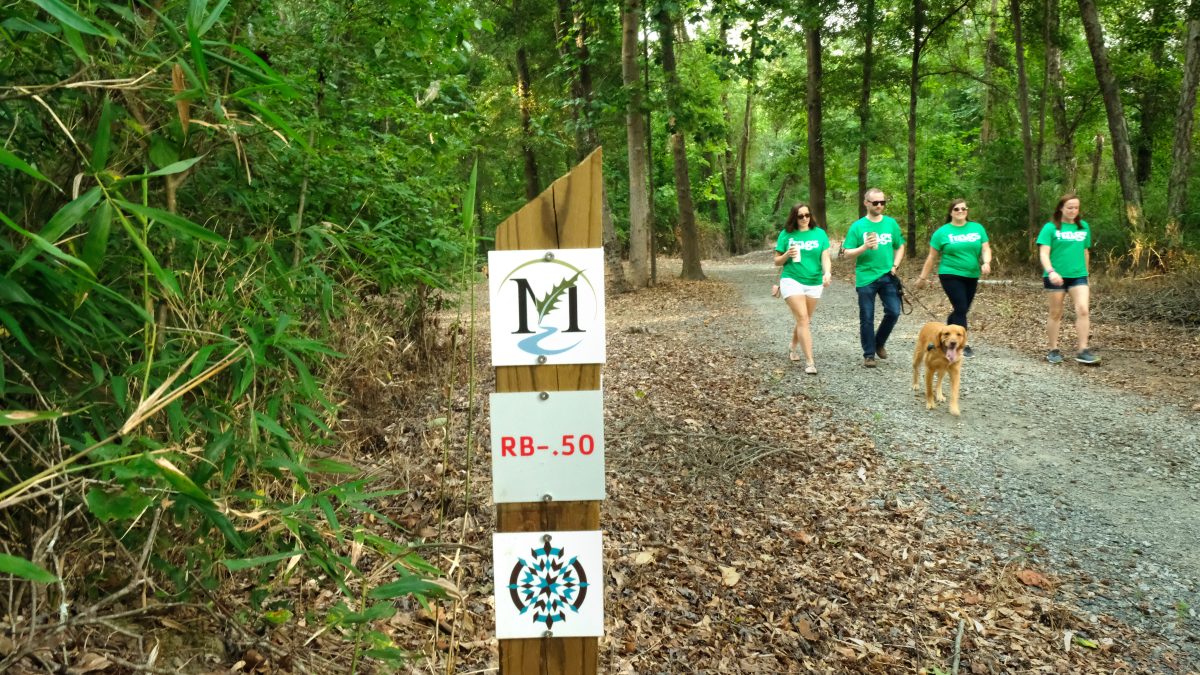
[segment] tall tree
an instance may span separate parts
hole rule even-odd
[[[1028,89],[1022,32],[1020,0],[1010,0],[1010,8],[1018,75],[1018,107],[1020,115],[1024,165],[1024,172],[1028,215],[1027,226],[1031,233],[1036,233],[1039,215],[1036,169],[1034,165],[1034,150],[1031,135]]]
[[[1136,232],[1141,232],[1143,225],[1141,192],[1135,176],[1128,130],[1116,80],[1109,62],[1098,11],[1094,0],[1078,0],[1081,16],[1098,81],[1101,87],[1112,145],[1112,153],[1124,204],[1124,216],[1126,224]]]
[[[824,146],[822,120],[822,94],[821,29],[824,19],[818,0],[809,0],[804,20],[805,27],[807,62],[807,90],[806,95],[809,195],[810,210],[817,223],[826,224],[826,183]]]
[[[1046,86],[1055,133],[1055,160],[1063,176],[1063,185],[1066,192],[1075,190],[1076,174],[1076,164],[1073,138],[1074,130],[1067,120],[1062,61],[1062,39],[1059,8],[1059,0],[1046,0]]]
[[[531,121],[533,102],[527,52],[522,27],[522,9],[520,0],[514,0],[512,12],[517,42],[516,59],[519,103],[521,123],[521,147],[524,164],[525,189],[527,201],[533,199],[541,192],[536,155],[532,144],[533,134]]]
[[[558,0],[559,35],[560,47],[568,63],[573,64],[571,86],[574,101],[573,112],[576,123],[576,161],[580,161],[599,145],[595,122],[592,118],[593,101],[594,97],[588,39],[590,18],[585,14],[582,3],[573,3],[569,0]],[[607,197],[607,183],[602,182],[602,219],[604,255],[609,289],[620,293],[628,288],[621,262],[621,251]]]
[[[913,43],[911,56],[907,138],[906,208],[907,212],[907,251],[910,256],[915,255],[916,229],[916,187],[915,183],[916,159],[917,102],[919,83],[919,67],[923,42],[923,35],[925,16],[925,7],[924,0],[913,0]]]
[[[669,115],[667,125],[672,154],[679,213],[679,237],[681,241],[682,266],[681,279],[700,280],[706,278],[701,267],[698,229],[696,222],[691,189],[684,133],[679,123],[682,112],[681,89],[674,50],[674,22],[667,2],[659,6],[656,17],[660,39],[662,64],[666,82],[666,92]]]
[[[649,212],[648,169],[646,147],[647,135],[638,61],[639,40],[638,36],[641,11],[641,0],[626,0],[622,15],[622,75],[628,98],[626,118],[630,214],[629,237],[630,282],[635,289],[646,288],[649,283]]]
[[[1200,83],[1200,0],[1192,0],[1188,8],[1186,28],[1184,68],[1176,117],[1171,170],[1168,186],[1168,218],[1166,231],[1169,240],[1177,246],[1181,240],[1180,220],[1185,207],[1188,179],[1190,168],[1193,125],[1198,83]]]
[[[744,241],[744,226],[740,221],[741,207],[735,186],[734,173],[735,164],[732,113],[729,97],[729,87],[721,87],[721,103],[726,129],[725,141],[721,166],[721,173],[730,237],[730,241],[734,243],[734,251],[738,251],[737,241]],[[728,32],[730,24],[729,12],[721,12],[719,22],[719,40],[723,51],[730,51]]]
[[[982,119],[980,129],[980,144],[984,147],[996,139],[994,116],[997,97],[992,84],[994,71],[999,58],[999,45],[997,37],[997,26],[999,11],[998,0],[991,0],[989,16],[989,32],[985,43],[983,55],[984,79],[985,83]]]
[[[866,216],[865,195],[868,186],[868,176],[870,105],[871,82],[874,64],[873,59],[873,48],[875,16],[875,0],[866,0],[860,7],[860,22],[864,35],[863,75],[858,114],[859,118],[859,155],[857,176],[859,217]]]
[[[1152,6],[1148,21],[1140,28],[1149,35],[1148,61],[1144,78],[1139,86],[1138,115],[1138,133],[1134,140],[1135,173],[1138,184],[1144,188],[1152,174],[1154,141],[1163,117],[1167,114],[1165,108],[1167,102],[1161,68],[1164,61],[1166,40],[1164,24],[1168,15],[1174,16],[1174,2],[1167,6],[1165,0],[1156,0]]]
[[[757,88],[756,71],[758,48],[758,33],[761,25],[756,21],[750,28],[749,58],[747,65],[746,99],[743,113],[743,122],[738,151],[739,172],[738,177],[737,195],[739,231],[743,231],[746,222],[748,205],[747,190],[747,169],[755,109],[753,105],[755,92]],[[737,252],[743,252],[745,246],[743,235],[742,249]]]

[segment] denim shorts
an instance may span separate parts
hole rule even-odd
[[[1051,283],[1048,276],[1042,276],[1044,289],[1052,291],[1064,291],[1075,286],[1088,286],[1088,276],[1069,278],[1065,277],[1061,278],[1063,282],[1061,286],[1056,286]]]

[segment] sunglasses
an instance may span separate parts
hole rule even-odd
[[[868,203],[875,206],[882,206],[886,205],[887,201],[888,200],[875,200],[873,201],[869,201]]]
[[[801,213],[797,214],[798,219],[802,219],[806,220],[810,218],[810,214],[808,213]]]
[[[968,211],[968,207],[964,206],[955,206],[952,210],[952,211],[957,212],[964,212]]]

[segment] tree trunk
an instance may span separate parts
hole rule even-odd
[[[1056,141],[1056,162],[1062,172],[1065,191],[1070,192],[1075,191],[1076,173],[1075,151],[1073,140],[1073,130],[1067,121],[1062,64],[1062,41],[1058,0],[1047,0],[1047,10],[1046,21],[1049,26],[1047,32],[1046,58],[1047,64],[1046,72],[1051,110],[1051,116],[1054,124]]]
[[[741,137],[738,152],[739,174],[736,202],[738,209],[739,237],[739,253],[745,252],[745,224],[747,220],[748,201],[747,196],[747,164],[753,126],[752,122],[754,112],[753,103],[756,86],[756,48],[757,36],[760,26],[756,21],[750,28],[751,36],[749,46],[750,55],[747,66],[747,74],[746,97]]]
[[[724,141],[720,171],[730,238],[734,251],[740,253],[746,244],[743,224],[739,219],[741,209],[735,188],[734,171],[735,160],[733,148],[735,144],[732,122],[732,113],[728,95],[729,87],[721,87],[721,103],[725,124]],[[724,47],[728,45],[728,37],[729,19],[727,13],[722,13],[719,26],[719,39]]]
[[[1095,143],[1094,152],[1092,162],[1092,169],[1090,185],[1090,193],[1093,197],[1096,193],[1101,167],[1102,157],[1104,145],[1104,138],[1102,134],[1097,134],[1094,139]]]
[[[1024,46],[1021,28],[1020,0],[1010,0],[1010,11],[1015,43],[1015,49],[1018,77],[1018,106],[1021,122],[1021,132],[1023,151],[1026,198],[1028,207],[1027,227],[1032,235],[1036,236],[1039,214],[1036,172],[1034,161],[1034,150],[1031,135],[1031,126],[1028,96],[1028,85],[1025,65]]]
[[[1038,130],[1035,158],[1035,184],[1040,186],[1042,181],[1046,123],[1049,93],[1051,85],[1049,80],[1050,62],[1049,58],[1043,58],[1043,75],[1039,99]],[[1043,45],[1048,56],[1048,46],[1052,38],[1052,29],[1049,20],[1051,9],[1050,5],[1053,0],[1047,0],[1043,18]]]
[[[661,7],[657,15],[662,54],[662,62],[666,83],[667,104],[669,117],[667,124],[674,164],[674,173],[679,211],[679,228],[681,244],[682,266],[681,279],[700,280],[705,278],[701,268],[698,230],[696,223],[691,191],[684,135],[678,125],[678,115],[680,108],[680,84],[675,62],[673,21],[666,7]]]
[[[820,29],[824,19],[815,3],[810,3],[809,8],[808,25],[805,30],[807,54],[807,94],[806,99],[810,212],[817,223],[826,224],[826,189],[825,162],[822,123],[822,98],[821,87],[822,75]]]
[[[518,81],[518,90],[522,136],[522,152],[524,160],[524,170],[526,199],[531,200],[537,197],[541,191],[536,158],[532,145],[533,135],[531,121],[531,113],[533,105],[529,71],[526,51],[523,45],[517,48],[516,54]]]
[[[649,196],[647,189],[647,131],[643,114],[643,103],[637,55],[638,45],[638,29],[641,11],[641,0],[626,0],[622,18],[622,68],[623,82],[628,94],[627,113],[627,148],[629,172],[629,192],[630,214],[629,239],[630,281],[634,289],[646,288],[649,283],[649,243],[648,230]]]
[[[1079,7],[1094,65],[1104,99],[1112,145],[1112,152],[1124,203],[1124,215],[1126,224],[1136,233],[1142,232],[1143,224],[1140,188],[1136,180],[1127,126],[1116,80],[1109,63],[1099,16],[1094,0],[1078,0]]]
[[[1138,185],[1144,187],[1151,177],[1155,131],[1159,125],[1162,111],[1161,106],[1163,99],[1158,70],[1164,62],[1164,41],[1156,38],[1150,45],[1150,54],[1151,80],[1141,86],[1139,109],[1139,130],[1135,143],[1135,173]],[[1149,21],[1149,28],[1156,33],[1160,31],[1165,12],[1161,1],[1153,3]]]
[[[702,161],[698,165],[699,173],[698,182],[704,186],[708,186],[712,181],[720,176],[720,170],[715,152],[705,149],[702,153]],[[708,198],[707,196],[702,200],[698,208],[707,220],[715,225],[720,225],[720,210],[717,197]],[[727,243],[731,253],[733,250],[733,232],[727,232],[728,238]],[[709,139],[697,139],[698,144],[702,142],[707,147]],[[710,192],[706,188],[704,192],[706,196]]]
[[[647,174],[648,203],[647,220],[648,225],[646,235],[650,258],[650,278],[649,282],[652,286],[657,284],[657,250],[655,234],[656,225],[654,196],[655,189],[652,112],[650,106],[645,106],[645,114]],[[650,21],[649,8],[643,5],[643,16],[646,29],[642,37],[643,78],[642,100],[647,102],[650,98],[650,80],[649,31]]]
[[[913,0],[913,45],[911,59],[908,117],[906,200],[907,214],[907,253],[911,256],[915,256],[916,226],[916,199],[915,190],[917,103],[919,84],[919,64],[921,52],[925,9],[923,0]]]
[[[783,199],[787,191],[798,178],[796,174],[788,172],[783,178],[773,204],[771,213],[773,217],[777,215],[781,207]]]
[[[1171,245],[1177,247],[1183,243],[1180,218],[1186,207],[1187,185],[1191,160],[1191,143],[1198,83],[1200,83],[1200,0],[1193,0],[1190,4],[1186,29],[1184,67],[1179,100],[1177,108],[1171,170],[1168,186],[1168,216],[1166,234]]]
[[[867,0],[861,7],[860,21],[863,27],[864,37],[863,77],[859,108],[860,136],[857,180],[858,184],[858,209],[860,218],[866,215],[865,193],[868,188],[868,152],[870,140],[869,128],[871,79],[873,68],[873,43],[875,16],[875,0]]]
[[[983,60],[985,85],[984,89],[983,116],[980,129],[980,142],[984,147],[995,140],[996,135],[994,131],[994,110],[996,98],[992,85],[995,66],[998,60],[997,53],[999,49],[996,32],[999,11],[998,0],[991,0],[989,33],[984,48]]]

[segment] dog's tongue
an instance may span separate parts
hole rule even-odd
[[[959,355],[957,348],[949,348],[945,353],[947,360],[952,363],[956,361]]]

